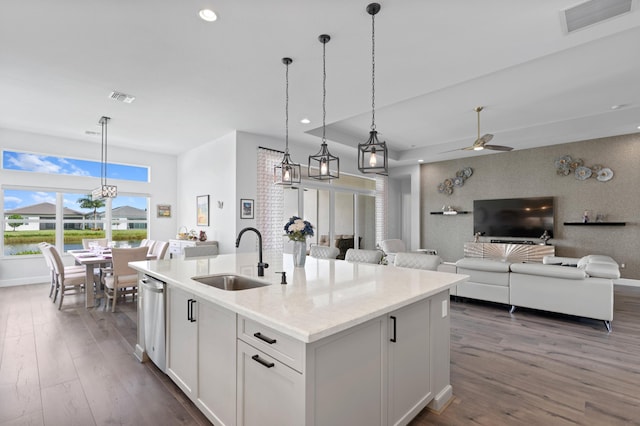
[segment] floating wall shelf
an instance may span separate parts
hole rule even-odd
[[[435,215],[455,216],[457,215],[464,214],[468,214],[472,212],[466,211],[446,212],[447,213],[440,211],[436,211],[434,212],[430,212],[430,214]]]
[[[625,226],[627,222],[589,222],[585,223],[581,222],[564,222],[565,227],[566,226]]]

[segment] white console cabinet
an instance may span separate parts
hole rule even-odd
[[[218,245],[218,241],[207,241],[189,240],[169,239],[169,248],[168,250],[170,258],[177,257],[184,255],[184,247],[192,247],[204,245]]]

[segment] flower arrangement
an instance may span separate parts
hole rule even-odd
[[[293,241],[305,241],[307,237],[314,235],[313,227],[311,223],[296,216],[292,216],[289,220],[284,226],[284,230],[289,239]]]

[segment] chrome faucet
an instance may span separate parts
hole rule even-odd
[[[256,233],[258,238],[259,248],[259,261],[257,266],[258,268],[258,276],[263,277],[264,275],[264,269],[269,267],[269,265],[263,262],[263,254],[262,237],[260,232],[256,228],[250,227],[246,227],[239,232],[235,245],[238,249],[242,235],[247,231],[252,231]]]

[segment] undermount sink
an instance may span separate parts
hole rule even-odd
[[[231,274],[219,274],[215,275],[201,276],[192,277],[192,279],[206,285],[229,291],[234,291],[250,289],[270,285],[269,283],[242,276]]]

